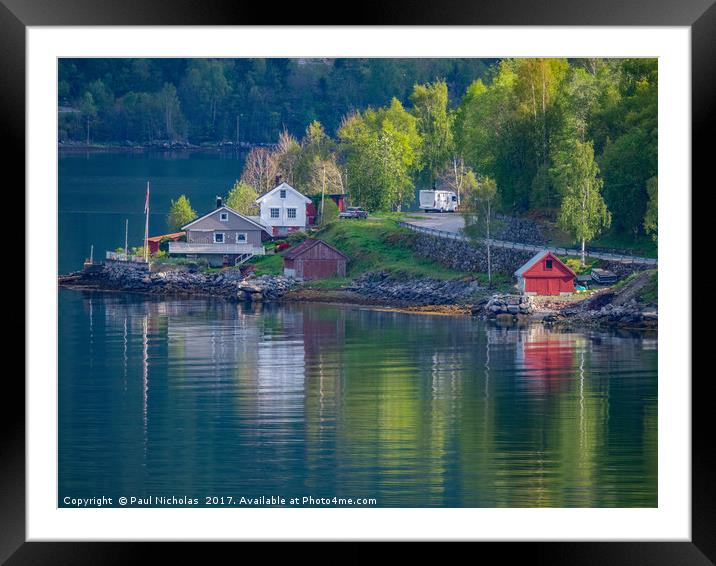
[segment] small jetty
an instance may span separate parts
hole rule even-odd
[[[89,258],[86,258],[83,264],[83,271],[87,273],[97,273],[101,272],[104,267],[104,262],[94,262],[94,246],[92,245],[90,250],[90,254]]]

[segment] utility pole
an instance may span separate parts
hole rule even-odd
[[[144,253],[144,261],[148,263],[148,244],[149,222],[149,199],[150,183],[151,182],[147,181],[147,188],[145,206],[145,212],[146,216],[145,223]]]
[[[125,260],[128,260],[128,219],[126,219],[125,222],[125,243],[124,250]]]
[[[325,224],[324,223],[324,206],[325,184],[325,165],[324,163],[323,168],[322,185],[321,206],[321,225]]]
[[[487,252],[488,274],[488,284],[491,289],[492,287],[491,264],[491,252],[490,229],[491,203],[489,198],[488,199],[487,206]]]

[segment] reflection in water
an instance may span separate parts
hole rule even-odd
[[[200,498],[206,495],[311,495],[319,497],[375,497],[381,506],[656,506],[656,336],[553,331],[540,326],[501,329],[466,318],[419,316],[342,307],[248,305],[206,301],[165,301],[119,295],[60,292],[60,496],[173,494]]]

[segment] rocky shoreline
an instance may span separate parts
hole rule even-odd
[[[58,150],[63,153],[82,152],[150,152],[173,151],[220,151],[224,152],[233,151],[247,152],[254,147],[271,147],[276,144],[241,142],[237,144],[231,141],[219,142],[205,142],[198,144],[185,141],[156,140],[152,142],[137,142],[127,140],[119,142],[89,143],[76,141],[58,141]]]
[[[59,277],[58,282],[60,286],[88,289],[122,291],[156,295],[175,296],[207,296],[238,301],[276,301],[298,284],[295,280],[281,276],[264,276],[258,277],[242,275],[239,270],[229,270],[213,273],[204,273],[188,270],[175,270],[150,272],[145,265],[116,262],[108,262],[100,268],[75,272]]]
[[[119,291],[164,296],[189,297],[211,297],[240,302],[317,302],[358,305],[427,314],[469,315],[483,319],[492,319],[504,325],[526,322],[541,322],[546,324],[638,328],[658,328],[658,311],[656,305],[643,305],[625,292],[601,292],[581,300],[573,298],[537,298],[508,294],[494,294],[471,278],[444,280],[427,278],[413,279],[400,278],[385,272],[366,273],[342,288],[314,288],[284,276],[256,276],[231,269],[209,273],[203,273],[185,268],[150,272],[145,265],[108,262],[101,266],[60,276],[58,282],[61,287],[89,290]]]

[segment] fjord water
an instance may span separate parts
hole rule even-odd
[[[59,506],[65,506],[64,498],[114,497],[114,506],[119,496],[197,498],[202,506],[206,496],[258,497],[375,498],[377,506],[524,507],[644,507],[657,505],[657,345],[656,336],[642,333],[550,330],[540,325],[502,328],[463,317],[425,316],[328,305],[249,305],[207,300],[170,300],[114,293],[59,290]]]
[[[245,154],[214,151],[174,151],[149,153],[117,152],[86,153],[74,152],[60,152],[58,166],[59,188],[58,195],[59,274],[81,269],[84,259],[88,257],[93,244],[95,259],[102,259],[106,250],[112,250],[125,245],[125,220],[129,221],[129,246],[142,246],[145,222],[144,209],[147,181],[150,181],[150,236],[169,232],[166,222],[171,200],[185,193],[198,213],[204,213],[215,207],[215,197],[226,195],[236,179],[240,178]]]
[[[58,505],[66,498],[117,497],[181,497],[229,496],[236,497],[285,496],[376,498],[378,506],[551,506],[640,507],[657,505],[657,343],[655,335],[645,333],[546,330],[540,326],[503,329],[466,318],[413,315],[322,305],[256,307],[203,300],[169,300],[114,293],[89,293],[59,290],[59,474]],[[210,209],[240,175],[243,157],[228,153],[181,152],[150,154],[117,153],[63,154],[59,160],[59,273],[79,269],[94,243],[95,257],[124,244],[124,220],[129,217],[129,245],[141,245],[144,227],[143,210],[146,180],[152,180],[150,233],[164,234],[170,199],[185,193],[199,212]]]

